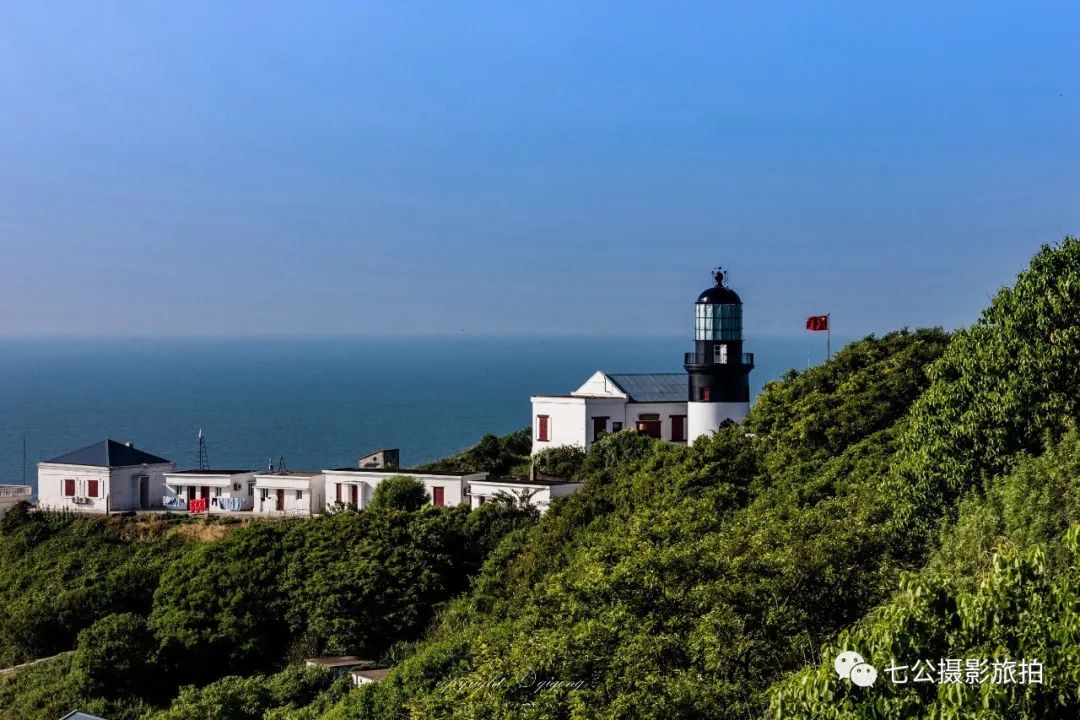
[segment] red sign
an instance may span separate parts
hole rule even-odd
[[[810,331],[827,331],[829,328],[829,315],[821,315],[817,316],[811,316],[806,319],[806,329]]]
[[[190,513],[199,513],[208,512],[208,500],[205,498],[195,498],[188,501],[188,508]]]

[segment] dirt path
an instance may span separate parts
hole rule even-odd
[[[9,674],[19,670],[56,659],[70,655],[75,651],[65,651],[52,656],[36,659],[32,661],[7,668],[0,669],[0,676]]]

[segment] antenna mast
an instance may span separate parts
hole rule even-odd
[[[202,429],[200,429],[198,433],[198,470],[202,471],[206,471],[210,469],[210,464],[208,459],[208,455],[205,440]]]

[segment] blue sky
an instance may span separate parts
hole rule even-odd
[[[792,3],[216,2],[6,3],[0,16],[0,335],[534,334],[689,334],[692,302],[714,264],[731,266],[751,333],[799,333],[806,313],[832,312],[837,333],[856,335],[904,326],[967,324],[1042,244],[1080,230],[1080,59],[1075,48],[1080,8],[1075,2]]]

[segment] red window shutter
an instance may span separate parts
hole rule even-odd
[[[93,479],[88,481],[88,488],[87,493],[88,497],[92,497],[95,498],[99,497],[99,480]]]
[[[444,487],[433,487],[433,504],[436,506],[444,506]]]
[[[335,488],[336,502],[341,502],[342,498],[342,483],[336,483]]]
[[[75,479],[64,479],[63,482],[63,495],[66,497],[75,497]]]
[[[549,441],[549,416],[542,415],[538,417],[538,440],[543,441]]]

